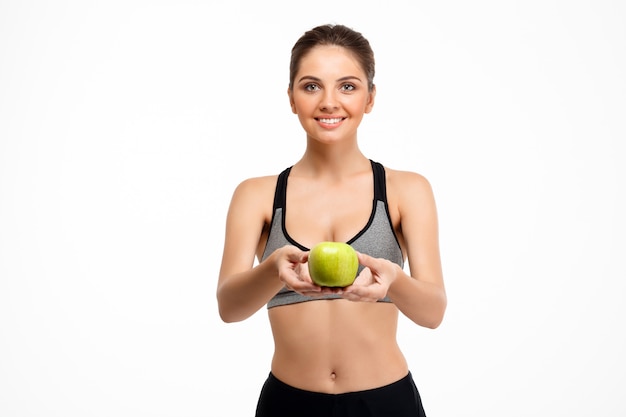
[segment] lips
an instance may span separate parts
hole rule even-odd
[[[317,119],[320,123],[329,124],[336,124],[344,120],[344,118],[317,118]]]

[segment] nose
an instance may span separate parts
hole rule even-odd
[[[325,89],[320,102],[320,109],[324,111],[333,111],[337,109],[339,105],[336,95],[336,91],[332,89]]]

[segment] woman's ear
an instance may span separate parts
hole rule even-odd
[[[377,86],[373,85],[371,90],[369,93],[368,97],[368,101],[365,108],[365,113],[370,113],[374,105],[376,93],[376,87]]]
[[[292,111],[292,113],[297,114],[296,108],[295,105],[293,98],[293,93],[292,89],[288,87],[288,91],[287,91],[289,99],[290,106]]]

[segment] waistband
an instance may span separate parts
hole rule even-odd
[[[306,394],[318,396],[335,397],[342,397],[375,393],[383,393],[386,391],[392,391],[401,386],[409,384],[409,385],[414,386],[414,382],[410,370],[406,376],[394,382],[379,387],[363,390],[335,394],[310,391],[298,388],[290,385],[280,380],[270,371],[267,381],[268,382],[282,389],[301,394]]]

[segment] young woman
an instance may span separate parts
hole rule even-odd
[[[292,48],[288,94],[292,112],[297,115],[306,135],[306,149],[301,159],[278,175],[246,179],[234,191],[227,218],[224,250],[217,291],[220,316],[226,322],[244,320],[266,305],[275,343],[271,370],[258,399],[257,417],[356,416],[424,416],[421,400],[406,361],[396,341],[396,333],[399,311],[420,326],[435,328],[441,323],[447,305],[439,251],[437,214],[431,185],[424,177],[416,173],[391,169],[369,159],[359,150],[356,132],[364,115],[372,110],[376,92],[374,84],[374,57],[368,41],[359,33],[342,25],[323,25],[306,32]],[[358,253],[360,271],[354,283],[343,289],[322,288],[313,283],[308,273],[308,250],[320,241],[348,242]],[[410,275],[402,268],[406,259],[409,265]],[[260,262],[254,267],[255,255]]]

